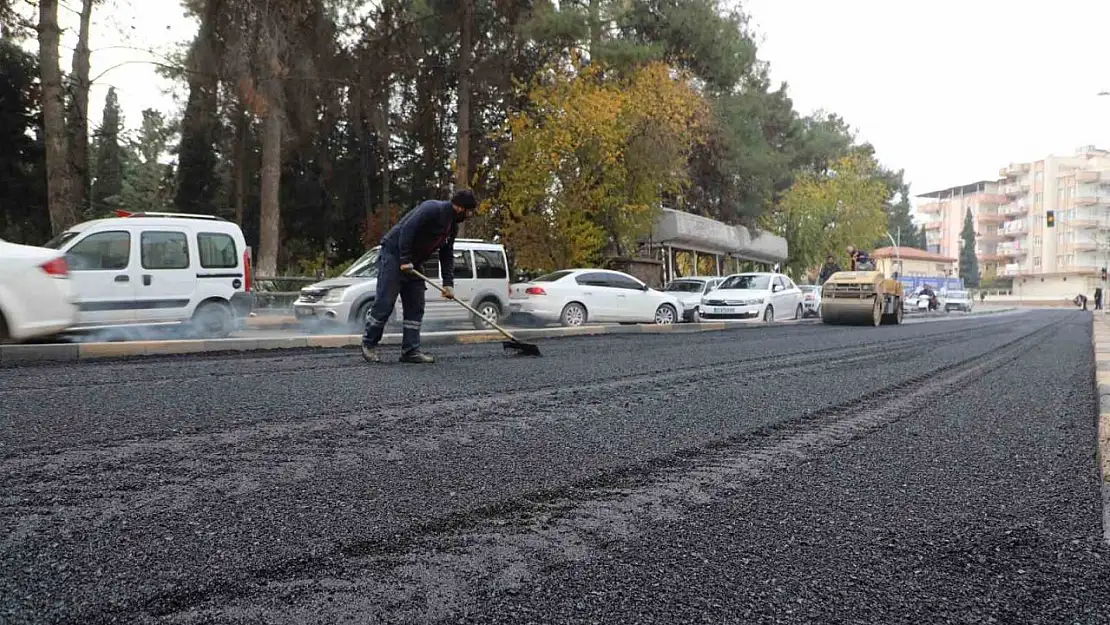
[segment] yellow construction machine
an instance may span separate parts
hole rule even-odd
[[[830,276],[822,287],[820,309],[822,319],[825,324],[862,325],[901,324],[903,317],[903,285],[898,279],[886,277],[883,273],[872,268],[860,271],[841,271]]]

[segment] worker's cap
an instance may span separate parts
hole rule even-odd
[[[456,192],[451,199],[451,203],[464,209],[467,211],[474,211],[477,206],[477,201],[472,191],[468,189],[464,189]]]

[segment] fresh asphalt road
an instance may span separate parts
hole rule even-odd
[[[0,623],[606,623],[1110,623],[1110,552],[1101,539],[1090,313],[1037,311],[873,329],[803,325],[678,335],[627,335],[542,341],[543,359],[508,358],[496,344],[441,348],[436,366],[365,365],[352,350],[183,357],[0,368]]]

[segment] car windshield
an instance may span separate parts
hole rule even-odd
[[[676,280],[668,284],[664,290],[670,292],[695,293],[699,293],[703,290],[704,283],[699,281],[685,280]]]
[[[814,292],[818,291],[818,287],[811,285],[800,285],[799,288],[804,292]]]
[[[558,271],[541,276],[532,280],[532,282],[552,282],[557,281],[573,272],[569,270],[561,270],[563,271]]]
[[[765,275],[746,274],[729,277],[717,288],[721,290],[769,290],[770,277]]]
[[[951,298],[966,298],[968,294],[967,291],[951,291],[947,294]]]
[[[342,277],[372,278],[377,275],[377,270],[376,261],[378,257],[379,248],[373,248],[361,257],[346,270],[342,273]]]
[[[77,236],[78,232],[68,231],[58,235],[43,245],[44,248],[55,249],[59,249],[67,242],[76,236]]]

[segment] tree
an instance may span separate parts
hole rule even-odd
[[[130,156],[126,159],[121,195],[121,206],[126,210],[135,211],[172,212],[173,176],[173,167],[159,162],[166,155],[168,139],[173,135],[173,129],[167,126],[163,114],[156,110],[148,109],[142,112],[143,120],[137,136],[129,145]]]
[[[530,93],[530,110],[513,116],[507,126],[506,157],[499,170],[500,192],[493,203],[506,241],[514,247],[518,263],[530,268],[557,268],[598,262],[603,252],[621,254],[649,230],[663,195],[679,192],[687,181],[686,162],[704,127],[705,107],[699,95],[690,85],[687,77],[672,78],[672,69],[660,63],[649,64],[625,78],[608,78],[602,65],[576,63],[568,68],[551,68],[550,81],[537,84]]]
[[[222,57],[222,47],[216,31],[222,0],[204,0],[201,6],[192,7],[201,17],[198,33],[189,49],[186,60],[186,78],[190,89],[182,121],[182,135],[178,150],[178,162],[176,188],[174,204],[182,212],[209,214],[216,212],[214,202],[219,186],[217,174],[218,95],[219,85],[217,68]]]
[[[976,252],[976,235],[972,213],[969,208],[966,213],[963,228],[961,232],[961,245],[959,261],[959,276],[964,282],[965,287],[972,288],[979,286],[979,270]]]
[[[73,202],[69,161],[67,153],[67,141],[64,94],[59,59],[60,28],[58,22],[58,0],[39,0],[39,63],[41,74],[42,108],[45,142],[46,179],[48,194],[48,207],[53,233],[58,234],[78,222],[77,208]]]
[[[114,87],[110,87],[106,97],[101,125],[95,134],[94,151],[95,167],[91,198],[91,216],[100,215],[119,206],[122,199],[123,175],[123,155],[120,139],[122,122],[117,93]]]
[[[784,268],[793,275],[798,275],[819,265],[827,255],[841,256],[848,245],[862,246],[883,236],[887,218],[882,206],[886,197],[886,185],[880,177],[876,163],[869,155],[858,152],[836,160],[827,173],[805,172],[798,177],[777,206],[762,217],[761,221],[766,229],[787,239],[789,256]]]
[[[90,54],[89,43],[91,17],[93,0],[83,0],[79,17],[78,39],[72,59],[72,71],[69,79],[66,118],[66,124],[69,188],[73,210],[79,215],[85,213],[89,206],[89,194],[91,178],[89,163],[88,115],[90,83]]]
[[[9,39],[0,39],[0,238],[19,243],[40,245],[51,238],[51,222],[47,207],[45,163],[40,102],[41,95],[37,79],[39,72],[36,58],[22,49],[19,44]]]

